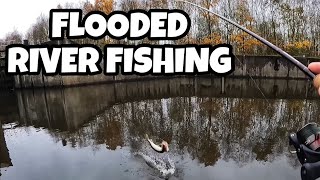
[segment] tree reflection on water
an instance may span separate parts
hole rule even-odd
[[[90,146],[94,150],[98,150],[103,143],[108,150],[115,150],[119,147],[130,147],[130,152],[138,152],[143,148],[145,133],[157,138],[157,142],[164,138],[170,145],[170,152],[176,155],[189,154],[191,158],[206,166],[213,166],[221,159],[226,161],[234,160],[240,167],[254,161],[272,162],[280,155],[288,156],[292,166],[296,165],[295,157],[289,156],[287,138],[288,133],[295,131],[307,122],[317,121],[320,113],[320,103],[310,89],[306,88],[307,82],[303,81],[296,83],[291,87],[287,80],[258,80],[268,100],[264,99],[251,82],[245,79],[226,79],[225,95],[220,93],[221,85],[220,79],[181,79],[165,80],[111,84],[95,86],[60,89],[51,89],[25,90],[17,92],[17,102],[19,118],[17,118],[18,126],[23,127],[31,126],[46,128],[51,136],[56,142],[60,141],[68,146],[81,148]],[[273,86],[277,85],[276,94]]]

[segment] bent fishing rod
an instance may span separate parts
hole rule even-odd
[[[320,153],[315,148],[313,149],[313,143],[318,141],[317,138],[311,144],[311,149],[300,143],[298,136],[302,137],[298,135],[303,133],[303,137],[307,135],[307,140],[309,147],[309,136],[315,136],[317,137],[320,132],[317,126],[317,130],[315,134],[313,134],[314,132],[310,126],[314,128],[315,124],[308,124],[300,130],[296,134],[294,133],[289,136],[289,144],[295,146],[296,150],[299,160],[302,165],[301,172],[301,176],[302,180],[312,180],[320,177],[319,167],[320,169]],[[313,80],[313,84],[318,90],[320,86],[320,74],[316,75],[312,72],[303,64],[293,57],[281,49],[260,36],[242,26],[216,13],[198,5],[197,4],[182,0],[176,0],[174,1],[183,2],[189,4],[208,12],[213,14],[226,21],[230,23],[249,34],[261,42],[274,50],[287,59],[295,65],[300,69],[309,77]]]
[[[233,21],[223,16],[201,6],[191,2],[182,0],[174,0],[174,1],[186,3],[190,5],[194,6],[207,12],[211,13],[220,18],[237,27],[255,38],[261,42],[274,50],[287,59],[295,65],[301,70],[310,78],[314,80],[314,84],[315,82],[315,81],[317,78],[317,87],[319,83],[319,87],[320,85],[320,76],[316,77],[315,79],[316,75],[312,72],[306,66],[286,52],[273,44],[260,36],[244,27]]]

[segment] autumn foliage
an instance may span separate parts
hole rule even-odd
[[[298,55],[299,54],[304,53],[308,53],[308,52],[310,53],[311,48],[312,44],[311,42],[307,40],[302,40],[304,41],[299,41],[291,42],[285,45],[284,48],[286,51],[292,54]]]
[[[320,3],[316,0],[305,1],[295,0],[274,0],[270,1],[260,0],[196,0],[195,3],[200,5],[205,8],[218,13],[232,20],[263,37],[277,46],[294,55],[320,56]],[[83,15],[96,10],[109,14],[115,10],[121,10],[126,12],[133,9],[141,9],[148,10],[152,8],[179,9],[183,10],[188,13],[191,20],[191,27],[190,31],[186,36],[174,41],[168,42],[174,44],[206,44],[215,45],[223,43],[227,43],[232,45],[235,54],[251,54],[266,55],[275,54],[275,52],[246,33],[218,18],[213,14],[180,2],[175,2],[167,0],[123,0],[119,1],[111,0],[96,0],[92,2],[88,0],[78,4],[70,4],[60,5],[56,8],[79,8],[83,10]],[[23,38],[21,33],[9,33],[5,39],[10,40],[27,38],[31,44],[37,44],[49,40],[48,35],[48,17],[41,14],[34,25],[33,23]],[[160,44],[160,42],[146,38],[137,41],[123,40],[115,40],[107,37],[100,40],[94,40],[87,38],[73,40],[79,43],[87,43],[98,44],[100,48],[105,44],[111,43],[132,44],[146,43],[153,44]],[[16,34],[19,36],[14,36],[11,34]]]
[[[200,42],[202,44],[207,44],[214,45],[221,44],[222,42],[222,40],[221,35],[215,32],[210,34],[209,35],[204,37]]]
[[[109,14],[113,11],[114,7],[114,1],[112,0],[95,0],[95,5],[94,3],[95,10],[101,11],[105,13],[105,14]]]

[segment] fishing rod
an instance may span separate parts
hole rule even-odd
[[[301,176],[302,180],[314,180],[320,177],[320,127],[315,123],[310,123],[303,127],[296,133],[291,133],[289,136],[289,144],[293,146],[297,150],[293,152],[295,152],[299,160],[302,165],[301,170]],[[261,42],[274,50],[287,59],[295,65],[301,70],[309,77],[313,80],[313,84],[318,90],[320,86],[320,74],[316,75],[312,72],[303,64],[292,56],[273,44],[260,36],[242,26],[235,22],[225,17],[189,1],[181,0],[174,0],[174,1],[186,3],[213,14],[222,19],[230,23],[249,34]]]
[[[194,6],[207,12],[211,13],[224,20],[230,23],[249,34],[261,42],[274,50],[287,59],[295,65],[301,70],[309,77],[312,79],[315,79],[316,75],[312,72],[306,66],[286,52],[273,44],[260,36],[244,27],[233,21],[223,16],[201,6],[191,2],[183,0],[174,0],[174,1],[186,3],[190,5]],[[320,83],[319,81],[319,85],[320,87]]]

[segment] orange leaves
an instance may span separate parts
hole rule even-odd
[[[208,9],[211,9],[217,6],[220,0],[201,0],[200,5]],[[207,21],[211,21],[212,24],[217,24],[219,20],[219,18],[212,14],[208,12],[202,11],[200,11],[200,13]]]
[[[200,3],[201,6],[206,8],[209,9],[215,6],[217,6],[220,0],[201,0]]]
[[[88,1],[84,2],[83,6],[82,7],[83,13],[84,15],[90,12],[95,10],[100,11],[106,14],[110,14],[114,9],[114,0],[95,0],[94,4],[93,4]]]
[[[114,4],[114,0],[95,0],[95,2],[94,6],[96,10],[104,12],[106,14],[110,14],[113,10]]]
[[[253,38],[249,35],[246,33],[242,32],[231,36],[231,40],[237,44],[248,44],[248,46],[253,46],[260,45],[260,42],[257,40]]]
[[[237,34],[231,36],[231,41],[235,44],[238,51],[238,52],[245,53],[253,53],[253,50],[257,47],[261,45],[262,45],[259,41],[253,38],[249,35],[247,33],[241,32]]]
[[[214,45],[221,44],[222,42],[222,40],[220,34],[216,33],[213,33],[205,37],[201,40],[201,44],[205,44]]]
[[[301,53],[308,53],[310,50],[312,46],[312,43],[311,42],[307,40],[303,40],[303,41],[290,42],[290,43],[284,45],[285,50],[289,52],[294,54]]]
[[[311,46],[311,42],[307,40],[303,40],[305,41],[299,41],[294,43],[294,47],[298,49],[309,49]]]

